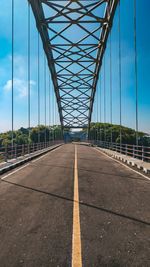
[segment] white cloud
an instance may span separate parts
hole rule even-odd
[[[18,94],[16,95],[21,98],[27,97],[28,95],[28,81],[26,81],[22,79],[14,78],[14,92]],[[8,80],[4,86],[3,89],[6,93],[7,92],[11,91],[12,87],[12,80]],[[32,87],[35,86],[36,83],[34,82],[36,81],[30,80],[30,86],[32,91]]]

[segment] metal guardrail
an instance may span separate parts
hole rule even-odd
[[[105,148],[118,152],[127,156],[131,156],[131,157],[139,159],[146,162],[150,162],[150,147],[144,146],[135,145],[125,144],[113,143],[97,140],[89,140],[89,142],[100,147]]]
[[[6,146],[0,147],[0,162],[6,162],[10,160],[18,158],[22,156],[22,157],[40,150],[50,147],[50,146],[58,144],[62,142],[62,140],[53,140],[55,141],[43,142],[39,143],[25,144],[20,145],[14,144],[14,146]]]

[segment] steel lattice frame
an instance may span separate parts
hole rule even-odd
[[[43,43],[44,49],[46,53],[56,95],[60,117],[62,127],[79,128],[86,127],[90,124],[95,93],[100,69],[109,33],[112,23],[118,0],[60,0],[29,0],[36,20],[38,30],[39,30]]]

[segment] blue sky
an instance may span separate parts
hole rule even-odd
[[[27,0],[15,0],[15,42],[14,46],[15,52],[15,62],[14,87],[15,91],[14,102],[15,106],[14,111],[14,119],[15,129],[22,127],[27,127],[28,123],[27,118],[27,101],[28,97],[27,88]],[[135,128],[135,88],[134,65],[133,21],[133,0],[121,0],[121,31],[122,87],[122,124],[130,127]],[[150,133],[150,125],[149,121],[150,109],[150,92],[149,88],[150,80],[149,70],[150,64],[150,54],[149,50],[150,44],[150,33],[148,27],[150,24],[150,18],[149,14],[150,4],[149,0],[137,0],[137,39],[138,61],[138,89],[139,93],[138,97],[139,109],[139,129]],[[11,129],[11,0],[1,0],[0,19],[0,132]],[[31,34],[32,38],[31,47],[31,99],[31,125],[37,125],[38,120],[37,115],[37,33],[33,16],[31,14]],[[112,43],[113,85],[113,123],[119,124],[119,117],[118,113],[119,107],[119,91],[118,68],[118,11],[117,11],[114,22],[112,33]],[[47,122],[53,124],[54,120],[59,123],[58,114],[54,108],[55,99],[53,91],[52,82],[50,82],[50,90],[49,92],[48,69],[47,70],[47,95],[51,93],[50,104],[50,118],[49,115],[49,101],[47,97]],[[109,70],[109,39],[106,51],[105,58],[107,74],[106,81],[106,106],[107,104],[106,119],[108,123],[110,120],[110,108],[109,79],[110,75]],[[40,43],[40,59],[41,63],[40,80],[41,110],[41,124],[44,123],[44,97],[43,74],[43,68],[44,56],[41,41]],[[93,116],[93,120],[97,121],[97,110],[96,112],[97,102],[101,105],[101,119],[104,120],[103,105],[103,86],[101,89],[101,101],[100,98],[100,87],[98,82],[97,96],[94,107]],[[100,118],[100,108],[98,114],[98,121]],[[103,79],[103,68],[102,66],[101,74]]]
[[[127,0],[125,1],[121,1],[121,50],[122,72],[122,124],[130,127],[135,128],[135,86],[134,63],[134,57],[133,16],[133,0]],[[150,83],[150,77],[149,73],[150,65],[150,31],[148,25],[150,25],[150,15],[149,17],[150,2],[147,0],[137,0],[137,42],[138,64],[138,97],[139,119],[139,129],[146,132],[150,133],[150,91],[149,87]],[[112,70],[113,78],[112,76],[113,84],[113,123],[119,124],[119,95],[118,62],[118,10],[117,10],[114,21],[113,25],[112,34],[112,63],[113,67]],[[109,66],[109,39],[105,55],[106,69],[108,73],[106,80],[106,103],[107,107],[106,116],[106,121],[110,123],[110,98],[109,89],[110,91],[109,82],[110,77]],[[100,87],[98,87],[98,100],[101,105],[101,113],[102,121],[104,121],[104,111],[103,101],[104,97],[103,92],[103,86],[101,93],[102,98],[100,102]],[[94,106],[93,121],[97,121],[97,100]],[[98,112],[98,121],[100,116],[100,112]],[[102,68],[102,80],[103,78],[103,66]]]
[[[28,102],[27,69],[27,47],[27,12],[28,12],[26,0],[15,0],[15,23],[14,62],[14,128],[17,129],[21,127],[28,127],[28,116],[27,111],[28,107],[27,100]],[[11,0],[5,1],[6,0],[1,0],[0,19],[0,81],[0,132],[11,129]],[[31,82],[30,80],[31,88],[31,125],[34,126],[38,124],[37,107],[37,51],[38,39],[37,32],[33,15],[31,14]],[[55,107],[55,98],[52,83],[50,80],[50,90],[49,87],[49,73],[48,66],[46,70],[47,74],[47,104],[47,124],[53,124],[54,122],[59,123],[58,113]],[[41,113],[40,111],[41,124],[45,124],[45,116],[44,109],[45,104],[44,95],[44,55],[41,40],[40,42],[40,103]],[[49,115],[49,100],[48,96],[50,92],[51,96],[50,100],[51,108],[50,117]]]

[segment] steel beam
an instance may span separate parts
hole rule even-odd
[[[89,126],[93,109],[93,105],[97,83],[102,62],[103,55],[106,47],[108,37],[112,24],[116,8],[119,0],[81,0],[77,1],[73,0],[28,0],[31,5],[36,20],[37,28],[42,38],[43,45],[47,58],[50,71],[54,86],[60,117],[62,127],[77,128]]]

